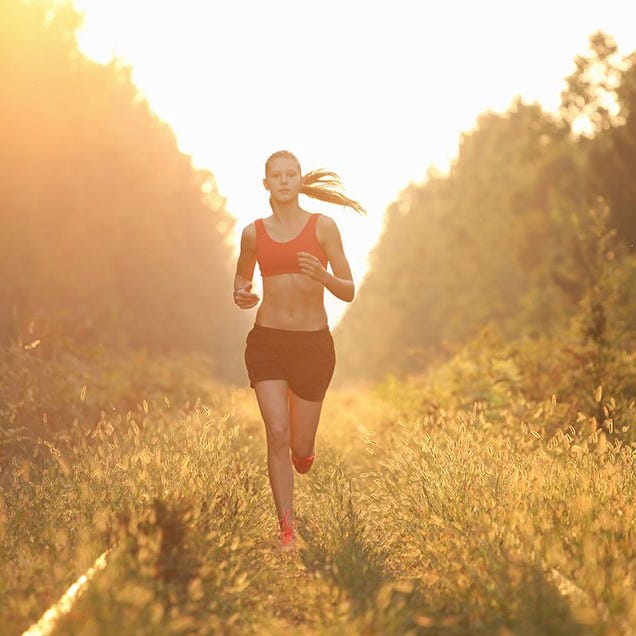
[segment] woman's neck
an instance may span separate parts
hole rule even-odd
[[[295,222],[298,218],[301,215],[305,212],[299,205],[297,200],[282,203],[278,202],[273,202],[273,212],[275,217],[281,222],[285,224]]]

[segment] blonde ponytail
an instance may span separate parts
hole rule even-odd
[[[319,169],[309,172],[302,176],[302,183],[300,192],[310,197],[330,203],[346,206],[351,208],[356,212],[360,214],[366,214],[366,211],[360,203],[348,197],[342,192],[343,186],[340,177],[334,172],[323,169]]]

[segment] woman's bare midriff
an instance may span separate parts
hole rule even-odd
[[[258,325],[279,329],[305,331],[324,329],[328,326],[328,320],[324,305],[324,288],[322,284],[314,280],[304,273],[286,273],[263,278],[262,302],[257,312],[255,321]]]

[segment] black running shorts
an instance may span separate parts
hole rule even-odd
[[[294,331],[271,328],[255,324],[246,339],[245,360],[251,388],[259,381],[277,379],[286,380],[292,392],[301,398],[310,401],[322,401],[334,372],[335,362],[335,353],[332,335],[328,328],[314,331]]]

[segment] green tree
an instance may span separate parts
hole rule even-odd
[[[636,236],[636,52],[626,56],[620,55],[613,37],[598,31],[590,37],[589,49],[585,55],[576,56],[576,71],[567,78],[567,87],[562,96],[562,117],[575,132],[587,133],[580,141],[580,147],[587,154],[585,188],[588,206],[592,206],[597,196],[601,195],[608,202],[610,209],[610,224],[617,229],[619,239],[634,249]]]
[[[476,130],[463,135],[457,158],[448,176],[430,175],[424,184],[412,184],[388,210],[385,229],[371,261],[371,269],[357,300],[344,318],[338,332],[344,359],[343,370],[349,374],[360,372],[381,375],[390,371],[415,371],[449,345],[453,347],[472,338],[486,323],[493,322],[512,334],[531,320],[540,320],[546,327],[558,318],[554,300],[564,294],[549,268],[561,218],[577,203],[580,169],[572,153],[568,130],[534,104],[527,105],[517,100],[505,114],[487,113],[480,116]],[[540,281],[551,298],[545,301],[548,313],[537,308],[534,290]]]
[[[566,329],[589,290],[584,235],[594,236],[595,224],[587,212],[601,195],[608,202],[612,214],[608,222],[633,252],[636,235],[636,78],[635,55],[621,59],[611,38],[595,33],[590,40],[590,53],[576,58],[576,70],[568,80],[559,117],[548,115],[537,105],[515,101],[505,114],[485,113],[478,118],[476,129],[462,136],[459,152],[448,175],[430,175],[424,183],[409,185],[387,211],[385,229],[371,260],[371,269],[353,306],[345,316],[336,333],[342,355],[339,371],[343,377],[415,372],[462,347],[487,325],[492,323],[509,340],[521,335],[550,337]],[[634,291],[625,295],[626,306],[634,308]],[[625,272],[630,272],[630,258],[623,254]],[[586,135],[574,130],[587,121]],[[626,326],[635,323],[626,311]]]
[[[211,173],[193,168],[190,158],[179,151],[172,130],[152,112],[131,81],[130,69],[114,61],[104,66],[85,59],[77,48],[74,35],[82,20],[69,3],[0,0],[0,73],[3,78],[0,103],[0,226],[0,342],[41,338],[43,348],[53,345],[54,335],[83,347],[96,341],[160,351],[183,350],[203,352],[215,358],[219,375],[237,377],[245,316],[237,316],[231,300],[233,255],[230,240],[233,224]]]

